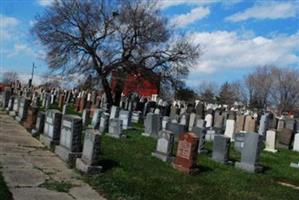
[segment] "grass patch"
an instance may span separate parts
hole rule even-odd
[[[49,179],[51,180],[48,180],[39,186],[40,187],[46,188],[46,189],[55,191],[60,192],[66,192],[66,193],[74,186],[69,182],[61,181],[63,182],[56,181]]]
[[[225,165],[219,164],[210,159],[211,157],[212,144],[208,144],[209,153],[206,155],[199,155],[198,159],[198,163],[200,167],[200,173],[195,176],[185,175],[173,169],[170,165],[150,156],[155,149],[156,145],[156,140],[141,136],[142,130],[140,125],[134,125],[132,129],[127,131],[128,139],[116,139],[104,136],[102,142],[102,152],[103,154],[101,164],[103,167],[103,173],[96,176],[86,176],[85,179],[97,190],[106,194],[108,199],[117,200],[123,199],[130,200],[149,200],[156,199],[167,200],[172,199],[185,200],[196,200],[201,199],[210,200],[215,199],[228,200],[235,199],[250,200],[254,199],[261,200],[280,200],[284,199],[293,200],[298,200],[299,196],[299,191],[276,183],[282,181],[290,183],[299,186],[299,170],[288,167],[291,161],[298,161],[299,154],[282,149],[279,153],[274,154],[263,152],[260,160],[263,165],[267,167],[263,174],[250,174],[237,169],[230,165]],[[232,160],[238,160],[241,155],[232,148],[230,154]]]

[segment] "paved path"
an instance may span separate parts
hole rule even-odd
[[[80,180],[80,175],[68,168],[63,161],[59,159],[56,155],[45,148],[39,141],[34,138],[19,124],[2,111],[0,111],[0,163],[2,167],[1,170],[4,178],[13,196],[14,200],[79,200],[104,200],[104,198],[102,197],[87,184]],[[63,183],[59,185],[61,189],[51,189],[51,186],[57,186],[58,183]],[[57,192],[59,191],[66,191],[64,192]]]

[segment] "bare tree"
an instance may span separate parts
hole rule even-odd
[[[199,86],[198,93],[202,101],[206,102],[207,103],[215,103],[216,99],[215,98],[217,93],[218,87],[216,83],[208,81],[202,81]]]
[[[33,28],[32,31],[46,48],[47,52],[47,59],[50,69],[59,70],[64,73],[77,73],[89,75],[100,80],[106,95],[109,105],[116,104],[118,106],[122,90],[123,84],[129,74],[134,74],[144,78],[158,78],[165,82],[172,82],[188,74],[190,68],[199,55],[199,47],[192,45],[184,39],[172,40],[173,31],[169,30],[166,19],[160,13],[155,4],[150,1],[123,0],[118,3],[109,3],[109,0],[76,0],[72,1],[55,1],[52,6],[48,7],[43,15],[37,17],[37,22]],[[114,100],[112,90],[108,80],[113,71],[118,77]]]
[[[299,74],[298,70],[293,69],[289,68],[277,68],[277,67],[272,69],[273,84],[272,86],[271,95],[273,103],[277,106],[279,112],[292,111],[298,103],[299,101]]]
[[[19,80],[19,76],[16,72],[8,71],[9,72],[4,72],[2,76],[3,76],[2,82],[5,84],[9,84],[18,80]]]

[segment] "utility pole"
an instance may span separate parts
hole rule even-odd
[[[29,79],[29,87],[33,86],[32,85],[34,73],[34,69],[36,68],[34,61],[32,67],[31,79]]]

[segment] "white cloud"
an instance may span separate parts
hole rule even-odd
[[[239,35],[235,32],[219,31],[213,32],[200,32],[189,34],[189,40],[196,44],[200,44],[202,48],[203,54],[194,69],[195,72],[198,72],[210,74],[225,69],[238,69],[254,67],[269,64],[273,64],[280,66],[299,65],[299,32],[289,36],[278,36],[269,38],[261,36],[255,36],[250,38]]]
[[[8,59],[9,58],[16,56],[19,56],[20,54],[24,55],[24,54],[32,56],[34,56],[34,52],[33,51],[27,44],[17,43],[15,43],[13,48],[7,55]]]
[[[16,18],[2,15],[0,13],[0,41],[10,39],[13,35],[12,36],[13,31],[19,23],[19,22]]]
[[[192,9],[189,13],[176,16],[170,21],[170,24],[174,25],[178,27],[183,27],[187,25],[203,18],[209,15],[210,13],[210,12],[209,8],[205,7],[199,7]]]
[[[38,4],[42,6],[49,6],[55,1],[53,0],[37,0]]]
[[[287,1],[283,2],[271,1],[262,1],[261,3],[257,3],[252,7],[245,10],[246,11],[239,12],[230,16],[225,19],[228,21],[237,22],[246,20],[251,18],[260,19],[273,19],[286,18],[295,17],[298,12],[299,14],[299,1]]]
[[[215,3],[221,1],[219,0],[162,0],[158,1],[158,4],[161,9],[164,9],[170,7],[186,4],[184,5],[194,5],[198,6],[201,5],[205,5]]]

